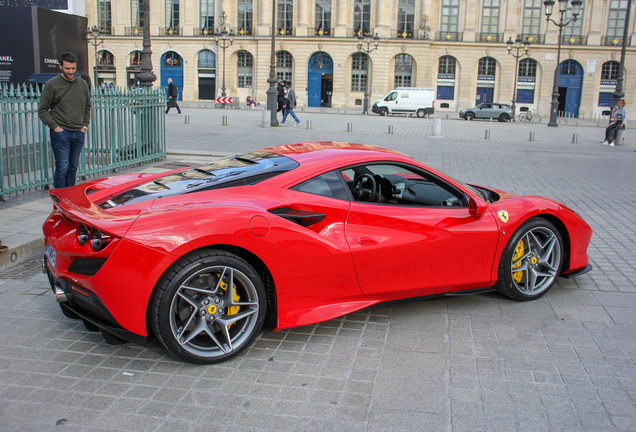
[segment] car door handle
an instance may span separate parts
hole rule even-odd
[[[360,245],[364,246],[368,246],[377,245],[379,244],[377,240],[371,238],[365,237],[361,237],[363,238],[359,238],[359,241]]]

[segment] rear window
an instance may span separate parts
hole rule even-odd
[[[231,157],[224,158],[214,162],[190,168],[158,178],[130,189],[98,205],[105,209],[140,201],[214,189],[255,184],[293,169],[299,166],[297,162],[285,156],[263,151],[255,151]]]

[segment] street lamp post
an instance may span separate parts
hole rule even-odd
[[[147,89],[151,87],[157,78],[153,71],[151,46],[150,27],[150,0],[144,0],[143,6],[144,10],[143,17],[143,29],[142,56],[141,71],[136,77],[141,87]]]
[[[369,81],[368,77],[369,65],[369,54],[378,48],[380,37],[376,34],[372,38],[370,34],[362,35],[361,33],[358,37],[358,50],[367,54],[367,79],[365,83],[363,114],[367,114],[368,110],[368,87]],[[363,43],[366,43],[366,47],[363,46]],[[373,43],[373,46],[370,45]]]
[[[93,46],[95,50],[94,57],[94,85],[96,86],[98,85],[97,80],[97,47],[103,44],[105,35],[105,32],[94,25],[92,29],[86,29],[86,38],[89,43]]]
[[[270,65],[270,72],[267,80],[269,87],[266,92],[267,96],[267,110],[270,110],[270,126],[278,126],[277,115],[277,94],[276,85],[278,81],[276,74],[275,42],[275,36],[276,32],[274,31],[276,19],[276,3],[273,1],[272,14],[271,34]]]
[[[624,98],[623,83],[624,79],[623,77],[623,73],[625,62],[626,46],[629,33],[629,24],[631,4],[631,0],[627,2],[626,16],[625,19],[624,30],[619,68],[616,78],[616,87],[614,93],[612,94],[613,98],[612,109],[618,105],[618,101],[622,100]],[[611,122],[611,115],[610,120]]]
[[[560,62],[560,55],[562,34],[563,28],[571,23],[576,21],[580,12],[583,1],[581,0],[558,0],[559,6],[559,23],[550,18],[555,2],[554,0],[544,0],[546,20],[555,24],[559,29],[557,59],[554,75],[554,81],[550,117],[548,127],[558,127],[558,123],[557,118],[558,114],[559,94],[558,82]],[[564,21],[569,1],[572,5],[572,19]]]
[[[515,121],[516,111],[517,84],[518,76],[518,71],[519,59],[524,56],[528,55],[528,51],[530,46],[530,42],[522,40],[521,36],[518,35],[514,43],[511,36],[507,42],[507,46],[508,54],[512,55],[516,60],[515,73],[513,95],[512,101],[512,105],[513,121]],[[516,54],[512,54],[513,42],[516,47]],[[520,53],[522,42],[524,51]]]
[[[226,49],[233,45],[234,34],[231,30],[229,33],[225,24],[227,20],[227,14],[223,11],[220,17],[220,25],[215,36],[215,41],[217,46],[223,50],[223,65],[222,88],[222,92],[221,96],[226,98],[225,75],[225,68],[226,64],[225,57],[225,53]],[[224,101],[221,105],[224,109],[226,105]]]

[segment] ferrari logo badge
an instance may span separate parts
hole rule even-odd
[[[504,210],[500,210],[499,212],[498,210],[498,215],[502,222],[507,223],[509,218],[508,212]]]
[[[208,308],[208,313],[213,314],[215,314],[217,312],[217,308],[216,305],[210,305]]]

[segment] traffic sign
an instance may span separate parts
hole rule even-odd
[[[220,97],[216,99],[217,104],[218,103],[232,103],[233,97]]]

